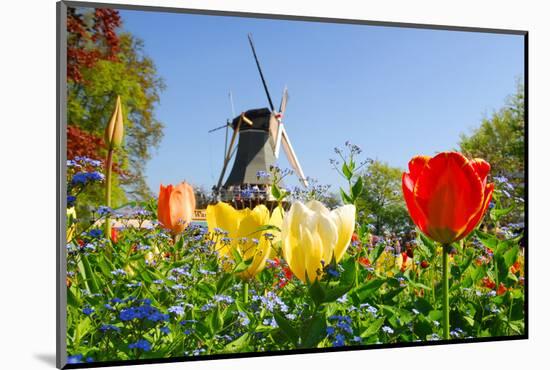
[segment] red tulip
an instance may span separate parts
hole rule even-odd
[[[118,235],[119,233],[117,228],[112,228],[111,231],[111,239],[114,244],[118,243]]]
[[[469,160],[460,153],[456,152],[443,152],[432,158],[425,156],[415,156],[409,163],[409,173],[404,173],[402,179],[402,185],[404,196],[411,218],[421,231],[433,240],[444,244],[448,244],[462,239],[475,229],[481,220],[487,209],[493,193],[494,184],[487,184],[487,176],[490,170],[490,164],[481,159]]]
[[[367,268],[371,266],[371,262],[370,261],[367,257],[360,257],[358,260],[358,261],[362,266]]]
[[[166,186],[160,185],[160,190],[158,200],[158,219],[161,225],[165,228],[171,230],[172,234],[177,234],[182,232],[190,223],[194,213],[196,203],[193,189],[188,183],[183,182],[175,186],[171,185]]]
[[[483,286],[490,289],[494,289],[496,287],[496,283],[488,277],[487,276],[483,278],[482,281]]]

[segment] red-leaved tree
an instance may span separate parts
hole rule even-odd
[[[117,10],[111,9],[99,8],[95,9],[90,19],[79,12],[74,8],[69,7],[67,15],[67,78],[76,82],[83,82],[82,77],[81,68],[85,67],[90,68],[100,59],[115,60],[120,46],[120,41],[115,31],[121,24],[121,19]]]

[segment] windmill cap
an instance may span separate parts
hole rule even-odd
[[[252,122],[252,126],[243,121],[240,126],[239,131],[242,131],[252,129],[268,131],[271,115],[271,111],[267,108],[262,108],[258,109],[252,109],[243,113],[245,117]],[[236,129],[242,116],[239,115],[233,119],[231,124],[234,129]]]

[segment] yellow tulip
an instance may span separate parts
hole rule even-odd
[[[76,211],[74,206],[72,207],[67,209],[66,211],[67,221],[67,225],[71,224],[70,225],[67,229],[66,237],[66,241],[67,243],[71,242],[75,235],[76,231],[76,224],[74,221],[76,218]]]
[[[279,232],[276,230],[271,230],[259,231],[260,228],[267,225],[281,227],[284,211],[280,208],[275,209],[271,215],[267,207],[263,205],[259,205],[252,209],[246,208],[241,210],[237,210],[227,203],[220,202],[215,205],[208,205],[206,212],[206,216],[209,232],[216,234],[218,229],[225,231],[230,241],[224,241],[222,235],[215,236],[215,248],[219,253],[222,258],[233,258],[233,252],[237,252],[244,260],[253,260],[246,270],[240,273],[241,277],[246,279],[251,278],[263,270],[267,259],[269,255],[272,244],[276,243],[279,237]],[[266,233],[273,234],[272,240],[267,240]]]
[[[121,145],[124,132],[123,118],[122,107],[121,103],[120,96],[117,97],[114,110],[106,128],[104,137],[105,143],[108,149],[112,149],[113,148]]]
[[[346,205],[330,211],[320,202],[313,200],[304,204],[298,201],[292,204],[289,212],[282,223],[281,235],[283,256],[293,273],[304,282],[308,280],[312,282],[319,278],[325,265],[329,264],[334,258],[337,263],[342,259],[350,243],[355,225],[355,205]]]

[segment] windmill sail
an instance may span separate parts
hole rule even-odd
[[[304,186],[308,187],[308,183],[306,178],[295,153],[285,129],[284,126],[281,125],[280,129],[282,138],[282,145],[288,160],[291,166],[300,180]]]

